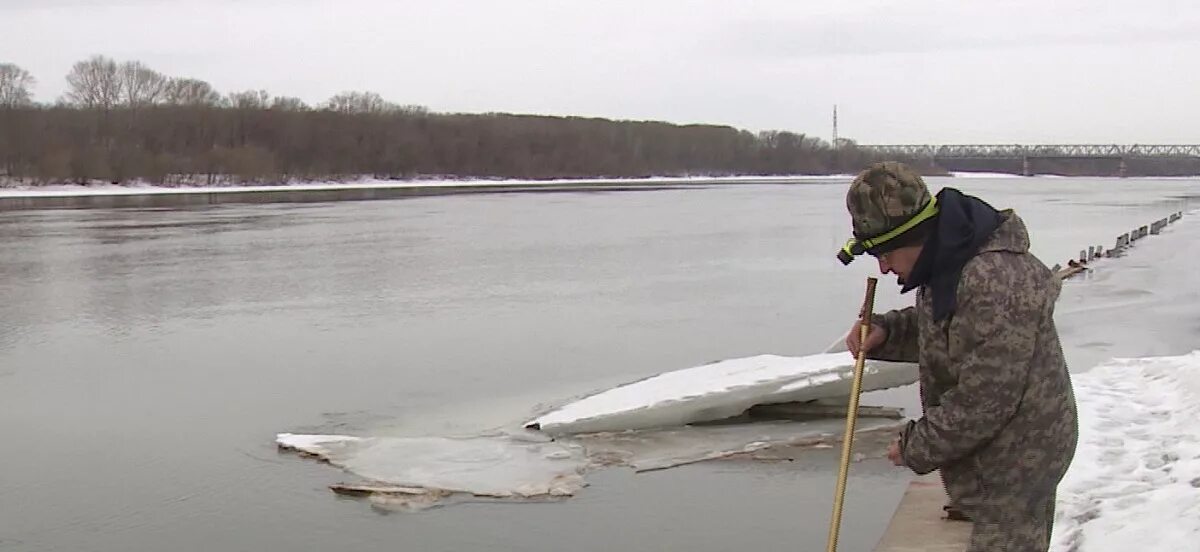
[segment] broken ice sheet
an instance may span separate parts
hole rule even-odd
[[[840,439],[845,427],[845,421],[837,418],[802,422],[781,421],[689,426],[670,429],[588,434],[572,436],[586,447],[587,455],[593,465],[601,464],[627,466],[639,472],[665,469],[757,451],[780,445],[815,445]],[[855,434],[900,427],[897,419],[863,418],[857,422]]]
[[[526,423],[527,427],[555,435],[676,427],[698,422],[719,420],[739,415],[754,405],[809,401],[849,396],[854,372],[854,358],[847,353],[835,352],[797,357],[766,355],[730,359],[664,373],[587,396],[554,409]],[[917,382],[917,364],[871,360],[865,365],[862,392],[899,387]]]
[[[571,497],[586,485],[584,477],[588,471],[612,467],[627,467],[639,472],[657,470],[761,450],[777,445],[813,444],[838,439],[844,427],[843,420],[832,419],[803,422],[780,421],[689,426],[665,429],[596,433],[550,439],[534,431],[463,438],[433,437],[356,437],[352,436],[280,434],[277,438],[278,447],[317,457],[362,478],[362,482],[333,485],[332,490],[343,495],[367,497],[375,507],[403,511],[416,511],[447,503],[484,499],[535,501]],[[862,419],[857,427],[859,432],[895,427],[896,420]]]
[[[526,499],[572,495],[585,485],[582,475],[586,462],[582,447],[571,444],[501,435],[460,438],[438,437],[363,437],[328,435],[300,435],[285,433],[277,436],[276,442],[281,449],[296,451],[317,457],[364,479],[367,483],[333,486],[338,493],[385,496],[419,505],[424,502],[432,504],[445,497],[457,493],[506,499]]]
[[[754,405],[848,397],[853,370],[852,357],[842,352],[799,357],[765,355],[727,360],[670,372],[617,387],[562,406],[526,424],[528,428],[506,433],[460,438],[311,435],[281,434],[276,439],[279,447],[313,455],[362,478],[365,482],[333,487],[338,493],[362,495],[399,504],[402,509],[421,509],[462,495],[519,500],[571,496],[584,486],[584,472],[600,467],[625,466],[640,471],[655,470],[759,450],[774,445],[838,438],[844,427],[842,419],[741,423],[732,420]],[[916,379],[915,364],[870,362],[865,373],[864,389],[880,389],[910,384]],[[892,426],[896,421],[862,420],[859,429],[868,430]]]

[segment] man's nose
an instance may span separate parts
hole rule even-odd
[[[891,270],[891,268],[883,256],[877,258],[879,269],[881,274],[888,274]]]

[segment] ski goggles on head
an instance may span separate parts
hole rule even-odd
[[[853,238],[849,240],[837,254],[837,258],[844,265],[850,264],[855,257],[865,253],[878,254],[880,247],[934,216],[938,213],[937,199],[934,195],[927,204],[914,216],[895,228],[877,236],[871,238],[860,240]]]

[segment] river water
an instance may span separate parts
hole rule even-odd
[[[636,475],[620,469],[597,473],[579,496],[553,504],[462,504],[418,513],[385,515],[358,500],[337,499],[326,486],[349,478],[333,468],[276,451],[272,438],[279,432],[396,435],[468,435],[511,426],[571,397],[671,369],[762,353],[801,355],[821,351],[850,325],[875,262],[865,259],[843,268],[833,257],[849,231],[844,212],[845,179],[656,190],[426,197],[401,200],[138,209],[25,210],[0,213],[0,428],[5,453],[0,472],[0,549],[7,550],[505,550],[805,550],[823,547],[837,457],[832,451],[814,451],[788,463],[716,462]],[[1049,264],[1062,263],[1090,244],[1109,246],[1116,235],[1197,204],[1200,184],[1190,180],[1034,178],[1014,179],[934,179],[930,187],[954,185],[1023,216],[1033,235],[1033,250]],[[874,458],[854,465],[843,527],[842,550],[867,550],[878,538],[908,478]],[[1067,343],[1069,359],[1084,370],[1100,353],[1082,337]],[[911,387],[875,394],[873,402],[915,407],[915,391]],[[879,308],[904,305],[889,276],[881,281]],[[1084,290],[1068,289],[1063,301],[1096,300]],[[1190,350],[1182,337],[1161,347]],[[1119,340],[1101,354],[1122,352]]]

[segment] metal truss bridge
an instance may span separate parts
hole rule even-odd
[[[1115,173],[1123,178],[1127,173],[1127,160],[1138,159],[1200,159],[1200,145],[1152,145],[1086,144],[1024,145],[1018,144],[996,144],[992,145],[858,145],[857,149],[873,154],[877,157],[907,159],[926,159],[936,162],[951,162],[955,160],[1015,160],[1021,163],[1023,175],[1033,175],[1040,160],[1105,160],[1116,164]]]
[[[858,145],[858,149],[888,157],[928,158],[937,159],[1036,159],[1058,158],[1103,159],[1158,158],[1200,158],[1200,145],[1146,145],[1084,144],[1039,145],[1001,144],[997,145]]]

